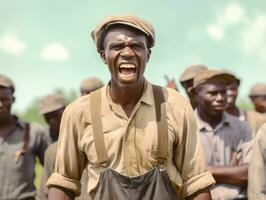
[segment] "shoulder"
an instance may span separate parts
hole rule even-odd
[[[252,110],[245,112],[247,113],[247,117],[251,119],[252,120],[259,120],[266,121],[266,117],[262,114]]]
[[[177,91],[173,89],[164,87],[162,87],[163,89],[166,100],[167,103],[173,106],[177,106],[184,107],[188,106],[189,103],[188,100]]]
[[[45,160],[50,157],[54,157],[55,159],[55,154],[56,156],[58,142],[57,141],[48,146],[47,150],[45,152]]]
[[[256,138],[255,136],[256,140],[257,140],[261,142],[265,148],[266,150],[266,123],[264,123],[260,128],[257,133]]]
[[[238,118],[232,115],[225,112],[224,114],[227,121],[228,121],[230,125],[234,127],[240,128],[244,127],[243,128],[249,127],[250,128],[247,122],[239,120]]]
[[[230,128],[231,127],[234,134],[234,135],[239,137],[245,140],[250,140],[252,135],[252,130],[249,124],[245,121],[241,121],[236,117],[227,113],[225,113],[226,119],[229,123]]]

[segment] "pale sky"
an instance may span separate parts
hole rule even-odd
[[[106,84],[110,78],[107,68],[102,62],[97,52],[94,44],[89,34],[99,21],[104,17],[111,14],[120,14],[127,13],[137,15],[151,22],[154,26],[156,34],[155,46],[152,50],[152,54],[145,73],[147,79],[156,84],[165,85],[164,74],[177,80],[186,67],[193,64],[204,64],[212,68],[227,69],[237,74],[242,79],[241,95],[245,96],[248,92],[251,85],[257,82],[266,82],[266,5],[265,0],[214,1],[210,0],[203,1],[181,0],[101,0],[94,1],[82,0],[45,0],[0,0],[0,72],[12,78],[16,85],[16,97],[15,110],[24,111],[32,101],[53,91],[57,88],[79,90],[80,82],[85,78],[92,76],[99,76]]]

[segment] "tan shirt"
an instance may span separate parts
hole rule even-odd
[[[157,156],[157,125],[155,119],[155,108],[151,84],[147,83],[144,91],[139,101],[136,105],[130,117],[127,117],[121,106],[114,103],[109,96],[108,86],[101,89],[102,101],[102,120],[104,137],[108,155],[111,160],[110,167],[122,174],[129,176],[137,176],[143,174],[158,165]],[[166,170],[179,196],[183,198],[196,192],[213,184],[214,180],[210,173],[206,171],[204,161],[202,154],[202,149],[194,114],[189,102],[174,90],[165,88],[164,91],[166,98],[166,108],[168,124],[169,144],[169,158],[165,164]],[[67,107],[62,118],[55,172],[48,181],[48,186],[61,186],[73,191],[77,196],[80,192],[80,179],[83,168],[87,167],[88,173],[88,192],[91,193],[98,184],[99,176],[103,168],[96,164],[97,158],[94,144],[90,114],[90,100],[89,95],[78,99]]]
[[[252,146],[251,138],[252,136],[251,129],[246,122],[242,122],[237,118],[225,112],[222,121],[213,129],[208,123],[201,120],[196,110],[196,112],[202,144],[203,146],[206,164],[214,166],[229,166],[242,164],[249,163],[251,151],[251,144]],[[217,184],[211,189],[212,199],[231,199],[246,196],[245,192],[240,187],[231,185],[221,184]]]
[[[249,181],[248,190],[248,194],[249,200],[265,200],[266,198],[266,122],[258,131],[253,143],[252,157],[251,160],[249,167],[249,175],[248,179]]]

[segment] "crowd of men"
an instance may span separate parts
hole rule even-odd
[[[155,34],[151,24],[135,16],[120,15],[105,18],[92,32],[92,37],[103,62],[108,65],[111,77],[110,81],[106,86],[96,77],[84,80],[80,87],[81,97],[67,106],[62,95],[54,93],[42,97],[39,102],[39,110],[48,126],[42,126],[32,122],[25,122],[13,114],[11,109],[15,99],[15,83],[8,77],[0,73],[0,200],[95,199],[111,200],[130,199],[159,199],[163,200],[174,199],[213,199],[217,200],[244,199],[258,200],[266,198],[266,83],[254,85],[250,90],[249,97],[254,106],[254,110],[244,110],[237,105],[238,88],[243,80],[231,72],[214,69],[204,65],[194,65],[187,67],[180,77],[180,83],[185,90],[189,101],[182,97],[174,80],[168,80],[167,87],[157,87],[144,78],[145,66],[151,56],[151,49],[155,43]],[[43,166],[43,171],[40,189],[36,192],[34,184],[36,156]]]

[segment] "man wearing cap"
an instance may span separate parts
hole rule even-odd
[[[238,89],[240,84],[240,79],[231,73],[234,77],[234,81],[230,84],[227,87],[227,107],[226,111],[230,114],[237,117],[240,121],[247,121],[251,128],[252,128],[252,132],[254,136],[255,135],[257,131],[261,126],[262,124],[266,122],[266,116],[264,116],[261,114],[255,111],[246,111],[241,109],[236,105],[236,101],[238,93]]]
[[[246,122],[242,122],[235,117],[225,112],[227,104],[226,86],[230,84],[235,80],[233,75],[217,70],[206,70],[196,74],[193,81],[193,87],[192,91],[194,94],[197,102],[197,106],[195,111],[198,121],[202,144],[205,154],[205,160],[216,181],[216,185],[211,190],[212,198],[217,200],[238,199],[246,199],[246,194],[248,167],[248,163],[250,155],[251,139],[251,130]]]
[[[248,196],[249,200],[265,200],[266,198],[266,189],[265,191],[266,185],[266,123],[261,126],[261,127],[255,137],[253,144],[251,161],[249,166],[248,187]]]
[[[256,84],[251,88],[249,96],[253,104],[256,111],[258,112],[266,115],[266,84],[259,83],[257,84]]]
[[[15,99],[14,95],[15,87],[13,81],[7,77],[0,74],[0,178],[0,199],[7,200],[31,200],[35,199],[34,172],[36,157],[37,155],[42,165],[44,160],[44,153],[50,142],[49,136],[46,130],[42,127],[34,123],[29,124],[21,120],[14,115],[11,114],[11,109]]]
[[[85,166],[88,171],[88,192],[93,200],[146,199],[159,199],[163,200],[178,199],[210,199],[208,187],[214,183],[212,176],[205,168],[197,127],[192,108],[186,100],[174,90],[152,85],[143,76],[146,64],[150,57],[151,49],[154,45],[155,37],[152,25],[136,16],[119,15],[106,17],[91,34],[103,61],[107,65],[111,75],[111,79],[108,85],[90,94],[78,99],[67,107],[63,115],[58,146],[57,158],[55,171],[47,182],[50,188],[49,199],[72,199],[80,193],[80,177]]]
[[[59,94],[51,94],[42,98],[39,103],[39,112],[43,115],[46,122],[49,126],[50,135],[53,141],[53,142],[47,149],[45,153],[44,165],[42,178],[41,183],[40,190],[38,193],[38,198],[42,200],[47,200],[48,198],[48,189],[46,185],[46,183],[48,179],[54,171],[55,163],[57,148],[57,140],[59,135],[59,131],[61,119],[65,106],[66,106],[64,100],[63,96]]]
[[[82,81],[81,85],[80,86],[80,92],[82,95],[83,96],[88,94],[104,86],[104,85],[100,79],[96,77],[91,77],[89,78],[88,78]]]
[[[181,75],[180,78],[180,82],[183,87],[184,88],[186,93],[190,100],[190,102],[193,108],[197,107],[196,106],[196,102],[195,99],[190,91],[193,85],[193,79],[197,73],[203,70],[205,70],[208,68],[204,65],[198,64],[194,65],[192,65],[187,68],[186,69]]]

